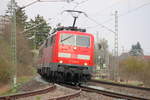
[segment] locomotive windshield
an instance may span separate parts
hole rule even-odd
[[[85,47],[89,47],[90,45],[90,37],[89,36],[81,35],[65,34],[61,34],[61,42],[60,40],[61,44],[69,45],[78,46]]]
[[[75,36],[71,34],[61,34],[61,44],[70,45],[75,45]]]

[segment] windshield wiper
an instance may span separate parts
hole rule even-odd
[[[72,37],[74,35],[71,35],[62,40],[60,41],[62,42]]]

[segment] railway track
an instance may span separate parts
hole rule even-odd
[[[139,96],[144,98],[148,98],[150,100],[150,94],[149,96],[150,92],[150,88],[140,87],[139,86],[127,85],[118,83],[110,82],[95,80],[90,80],[92,81],[88,83],[88,84],[96,86],[102,87],[103,89],[110,90],[120,93],[134,95],[132,96],[136,95],[134,96]]]
[[[122,87],[130,88],[135,89],[141,90],[148,91],[150,92],[150,88],[141,87],[137,86],[129,85],[117,83],[104,81],[96,80],[91,80],[90,82],[98,83],[102,84],[115,86]]]
[[[34,91],[25,92],[23,93],[19,93],[11,95],[3,96],[0,97],[0,100],[14,100],[21,99],[22,100],[22,98],[27,98],[27,100],[31,100],[34,98],[28,98],[34,96],[35,96],[39,95],[37,96],[41,95],[41,96],[47,93],[52,94],[51,92],[56,90],[57,86],[55,85],[51,85],[53,86],[50,86],[47,88],[42,89]],[[72,92],[66,95],[59,96],[51,98],[50,97],[43,100],[69,100],[76,97],[80,96],[81,90],[77,90],[79,91]]]
[[[106,90],[102,88],[95,86],[86,85],[82,85],[78,87],[73,86],[69,85],[63,85],[63,86],[74,89],[79,89],[77,90],[81,89],[83,91],[95,93],[101,94],[109,97],[117,98],[121,99],[134,100],[150,100],[150,99],[144,97],[132,95],[130,94],[126,94],[122,93],[109,90]]]
[[[28,92],[20,93],[9,95],[5,96],[1,96],[0,99],[1,100],[15,100],[21,98],[25,98],[26,97],[38,95],[50,92],[56,89],[56,85],[51,85],[53,86],[50,86],[47,88],[42,89]]]
[[[56,95],[53,95],[54,94],[58,91],[60,91],[60,88],[59,90],[58,88],[56,92],[56,90],[57,86],[59,86],[55,84],[55,85],[50,86],[47,88],[42,89],[34,91],[27,92],[21,93],[5,96],[0,97],[0,100],[15,100],[17,99],[30,97],[40,95],[41,97],[45,95],[49,96],[48,97],[48,98],[44,98],[44,99],[42,98],[41,100],[69,100],[73,98],[75,98],[81,95],[82,93],[80,92],[84,91],[88,93],[95,93],[107,96],[108,97],[124,99],[133,100],[150,100],[150,99],[142,96],[134,95],[123,93],[118,92],[103,88],[98,86],[88,85],[74,86],[62,84],[60,85],[67,87],[67,88],[71,88],[76,90],[78,91],[74,91],[66,93],[63,94],[63,92],[60,96],[60,94]],[[100,81],[91,80],[94,82],[101,83]],[[138,86],[138,89],[142,88],[143,91],[145,89],[141,87],[139,88]],[[26,99],[29,100],[33,100],[33,98],[29,98],[31,99]],[[147,89],[146,87],[146,91],[149,91],[148,87]],[[117,85],[116,83],[112,83],[112,84]],[[126,87],[126,85],[123,85],[123,87]],[[129,86],[129,88],[132,88],[132,86]],[[107,83],[110,85],[111,85],[111,83]],[[105,84],[105,82],[102,82],[102,83]],[[123,84],[119,85],[121,87],[122,85]],[[136,88],[134,85],[133,88]],[[54,91],[55,91],[55,93],[51,92]],[[52,94],[52,95],[50,95],[52,96],[49,95]],[[52,97],[51,99],[50,96],[51,97]],[[46,94],[47,93],[49,94]]]
[[[95,92],[99,94],[101,94],[111,97],[123,99],[132,100],[150,100],[147,98],[138,96],[127,94],[122,93],[109,90],[101,89],[97,87],[89,86],[80,86],[81,89],[88,92]]]
[[[69,100],[76,97],[80,96],[81,90],[78,90],[78,91],[70,94],[56,97],[49,99],[47,100]]]

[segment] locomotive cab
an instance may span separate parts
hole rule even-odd
[[[59,33],[59,37],[58,54],[58,59],[59,63],[71,64],[83,66],[83,67],[86,66],[93,66],[93,43],[92,45],[93,38],[92,36],[86,33],[71,31],[63,31]]]

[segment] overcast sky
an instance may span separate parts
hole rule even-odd
[[[71,3],[61,2],[44,2],[36,3],[30,6],[25,8],[27,14],[29,18],[33,18],[38,14],[42,15],[50,24],[50,25],[54,26],[60,22],[64,25],[68,25],[66,26],[72,25],[73,20],[70,14],[66,13],[62,13],[63,10],[73,9],[78,10],[80,10],[84,12],[88,15],[90,19],[93,19],[97,21],[97,23],[105,25],[108,28],[114,31],[114,22],[115,24],[114,15],[114,14],[117,9],[119,18],[118,21],[118,26],[119,33],[118,31],[119,37],[119,52],[121,53],[123,49],[122,49],[123,47],[125,52],[131,49],[131,44],[136,44],[138,40],[140,42],[145,54],[150,55],[150,43],[149,45],[150,39],[150,0],[75,0],[75,1]],[[112,51],[114,47],[114,33],[113,33],[109,31],[105,28],[103,28],[99,25],[93,22],[83,15],[80,15],[78,20],[77,21],[77,26],[85,28],[87,28],[87,31],[95,35],[97,31],[99,34],[99,38],[104,38],[108,40],[109,48],[110,51]],[[0,7],[0,15],[3,15],[6,9],[6,6],[9,0],[1,0]],[[18,2],[19,6],[24,6],[36,0],[15,0]],[[46,0],[49,1],[55,1],[53,0]],[[51,20],[47,20],[50,19],[51,17]],[[79,4],[78,6],[76,5]]]

